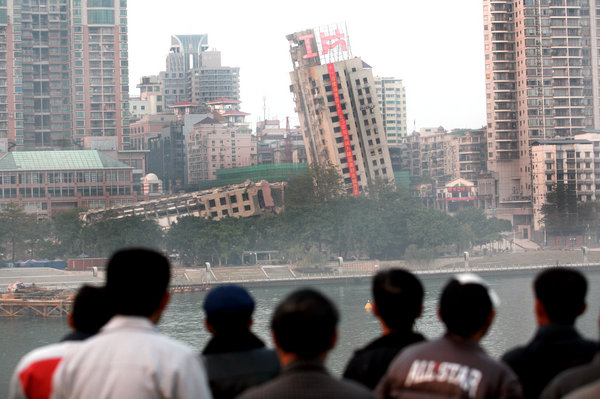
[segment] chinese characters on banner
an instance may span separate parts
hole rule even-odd
[[[354,197],[360,194],[358,182],[355,163],[350,139],[346,121],[341,105],[338,87],[338,83],[334,65],[330,62],[327,66],[333,93],[337,113],[339,120],[347,162],[351,179]]]
[[[329,54],[329,51],[334,49],[339,46],[341,46],[341,50],[345,52],[347,51],[347,44],[344,38],[345,34],[340,32],[339,29],[335,29],[335,34],[328,36],[324,33],[320,32],[321,55],[325,56]],[[300,35],[299,39],[304,41],[305,45],[306,53],[303,57],[303,59],[307,59],[317,57],[320,55],[312,48],[312,44],[311,40],[314,39],[314,34],[307,35],[301,36]]]
[[[470,191],[469,187],[463,186],[458,186],[454,187],[449,187],[446,189],[450,192],[465,192]]]

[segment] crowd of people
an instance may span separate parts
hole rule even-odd
[[[205,326],[212,336],[201,353],[160,333],[156,327],[169,301],[170,264],[162,254],[146,249],[125,249],[114,254],[107,265],[106,280],[104,287],[84,286],[78,291],[68,320],[73,331],[60,342],[33,350],[21,359],[12,375],[9,399],[72,398],[193,398],[240,399],[277,398],[470,398],[579,399],[600,397],[600,356],[597,342],[583,337],[575,329],[575,321],[586,309],[587,280],[578,270],[558,267],[547,269],[537,275],[534,282],[535,314],[538,327],[534,337],[526,344],[510,350],[498,361],[487,355],[479,343],[492,326],[500,299],[484,280],[475,274],[466,273],[453,276],[443,288],[438,304],[438,316],[446,328],[443,336],[430,340],[415,331],[415,322],[423,310],[424,289],[418,278],[407,270],[390,269],[377,272],[372,281],[372,310],[381,327],[381,336],[356,351],[346,366],[342,378],[333,377],[324,366],[327,355],[337,342],[339,314],[335,306],[325,295],[314,289],[297,289],[281,301],[273,312],[270,324],[274,349],[270,349],[252,331],[254,300],[244,287],[229,284],[213,288],[204,299]]]

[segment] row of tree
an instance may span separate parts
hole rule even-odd
[[[78,210],[70,210],[58,213],[49,221],[38,221],[15,206],[10,206],[0,213],[0,242],[6,259],[51,258],[84,255],[105,257],[121,247],[140,246],[156,248],[178,255],[184,265],[189,266],[202,264],[207,261],[217,264],[238,264],[243,262],[243,251],[279,250],[287,262],[302,263],[316,263],[330,257],[388,259],[436,255],[450,246],[459,251],[471,245],[478,245],[498,239],[502,231],[510,230],[510,223],[493,218],[487,219],[481,210],[472,208],[462,210],[453,217],[443,212],[424,207],[406,192],[380,181],[369,186],[368,195],[353,197],[346,194],[342,179],[334,167],[314,165],[304,174],[290,181],[285,191],[286,211],[280,214],[267,214],[246,218],[225,218],[218,221],[190,216],[182,217],[164,232],[155,221],[134,216],[118,218],[108,214],[96,224],[84,225],[80,220]]]
[[[575,184],[567,184],[561,183],[555,185],[546,195],[546,200],[541,209],[542,217],[542,221],[547,232],[559,235],[578,234],[588,234],[600,232],[600,201],[579,201],[577,195]]]

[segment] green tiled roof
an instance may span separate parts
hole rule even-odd
[[[85,169],[120,168],[131,168],[131,167],[104,154],[95,150],[71,150],[67,151],[29,151],[11,152],[0,157],[0,170],[62,170]]]

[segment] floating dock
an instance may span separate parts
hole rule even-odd
[[[0,299],[0,317],[13,317],[36,316],[40,316],[46,318],[65,317],[70,310],[72,303],[72,299],[44,300],[10,299]]]

